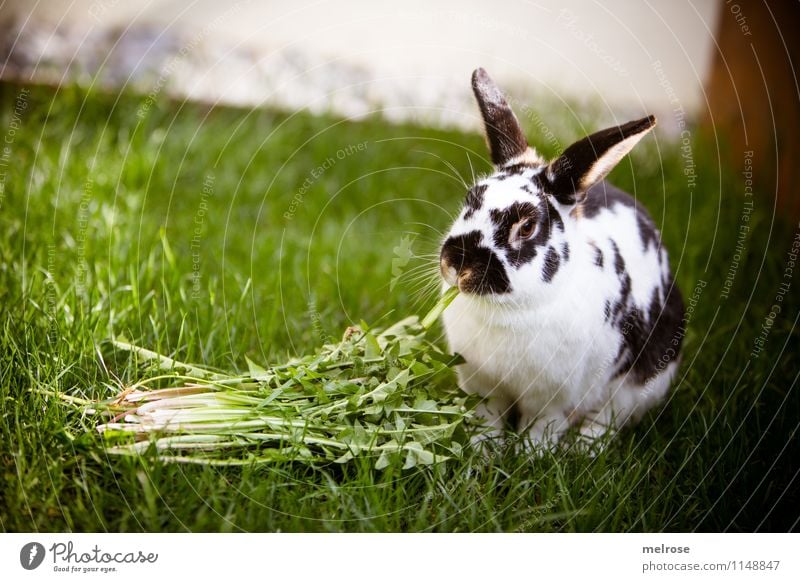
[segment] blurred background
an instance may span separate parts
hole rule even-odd
[[[345,3],[312,1],[230,2],[157,0],[131,3],[114,0],[57,0],[41,3],[12,0],[2,9],[6,55],[3,76],[54,83],[70,79],[112,85],[131,85],[145,92],[157,88],[179,97],[243,105],[276,104],[294,109],[329,110],[347,116],[366,114],[380,107],[387,118],[418,120],[445,125],[474,125],[467,82],[472,69],[484,65],[504,86],[530,89],[562,98],[601,100],[611,109],[672,110],[677,102],[691,113],[704,105],[703,84],[709,73],[719,10],[716,0],[643,3],[618,0],[599,3],[575,1],[509,2],[503,4],[469,1],[383,3],[360,0]],[[664,126],[675,127],[668,115]]]
[[[795,0],[771,4],[756,0],[705,0],[638,2],[611,0],[600,2],[540,0],[498,3],[446,0],[434,3],[414,0],[400,4],[353,0],[348,2],[275,0],[263,3],[246,0],[236,2],[156,0],[131,3],[114,0],[54,0],[36,3],[9,0],[0,9],[2,78],[56,84],[75,81],[87,85],[131,88],[144,94],[244,106],[269,106],[356,118],[377,112],[388,120],[470,129],[479,127],[466,82],[473,68],[483,66],[510,92],[535,109],[540,101],[546,115],[554,106],[578,103],[601,104],[607,118],[617,121],[652,112],[659,117],[662,134],[679,136],[687,119],[704,121],[732,145],[730,159],[738,163],[743,150],[758,148],[768,163],[756,165],[756,176],[765,189],[775,193],[779,204],[798,216],[800,209],[793,194],[800,184],[790,160],[800,154],[794,129],[800,125],[797,81],[790,58],[797,55],[797,41],[781,33],[780,25],[798,21],[800,11]]]

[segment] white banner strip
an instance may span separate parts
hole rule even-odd
[[[261,580],[404,582],[494,580],[741,580],[800,581],[799,536],[786,534],[328,534],[4,534],[0,536],[0,580],[91,580],[128,581],[186,579],[231,581],[255,575]]]

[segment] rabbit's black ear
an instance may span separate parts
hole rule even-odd
[[[585,196],[586,190],[604,178],[618,163],[656,124],[656,118],[652,115],[639,120],[632,121],[620,126],[600,131],[580,140],[567,148],[562,155],[550,164],[546,174],[549,184],[548,190],[563,204],[573,204],[582,200]]]
[[[529,146],[517,119],[500,90],[484,69],[478,68],[472,74],[472,87],[480,109],[484,123],[486,137],[490,151],[492,162],[497,166],[502,166],[525,153]]]

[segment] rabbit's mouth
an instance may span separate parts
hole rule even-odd
[[[476,230],[462,235],[452,236],[447,239],[442,247],[440,268],[442,276],[447,283],[458,287],[461,293],[483,295],[503,294],[511,292],[511,286],[504,266],[493,250],[480,244],[483,237],[481,232]]]

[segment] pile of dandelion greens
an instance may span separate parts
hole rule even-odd
[[[163,461],[215,465],[236,465],[290,460],[313,464],[329,462],[344,463],[366,455],[378,470],[399,463],[404,468],[437,463],[461,457],[473,417],[471,400],[454,385],[451,369],[459,358],[444,352],[426,338],[426,332],[459,292],[454,288],[445,293],[422,322],[414,315],[383,329],[371,329],[365,324],[347,329],[340,343],[324,345],[314,354],[264,368],[247,359],[249,374],[229,375],[178,361],[120,340],[113,340],[114,347],[130,354],[160,373],[124,388],[114,398],[83,405],[83,411],[102,420],[95,428],[103,435],[107,453],[123,455],[153,454]]]

